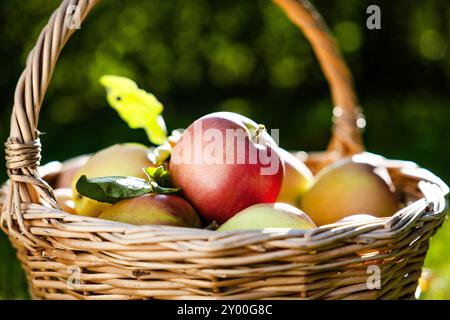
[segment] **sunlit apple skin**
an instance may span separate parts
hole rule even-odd
[[[313,175],[309,169],[304,163],[289,152],[283,149],[279,148],[279,152],[284,164],[285,171],[284,172],[284,177],[282,187],[277,200],[279,202],[288,203],[296,207],[299,207],[299,202],[302,195],[306,192],[313,182]]]
[[[218,231],[251,230],[270,228],[282,228],[305,229],[312,229],[316,227],[314,222],[302,211],[295,207],[285,203],[275,203],[271,204],[256,204],[245,209],[238,213],[219,227]]]
[[[378,168],[368,163],[354,161],[351,157],[339,161],[323,169],[318,173],[312,186],[301,198],[301,204],[300,208],[310,216],[319,226],[336,222],[348,216],[359,214],[362,212],[377,217],[385,217],[390,216],[398,210],[398,202],[395,195],[391,190],[391,186],[387,180],[388,175],[385,169]]]
[[[116,203],[101,214],[98,218],[114,221],[137,225],[161,225],[185,227],[200,228],[201,224],[200,219],[192,206],[184,199],[176,195],[146,194],[141,196],[122,200]]]
[[[76,189],[76,183],[81,176],[85,175],[89,178],[103,177],[108,176],[130,176],[145,179],[146,175],[143,169],[150,166],[155,166],[148,157],[149,149],[143,145],[135,143],[124,143],[114,145],[99,151],[89,158],[85,164],[77,171],[73,178],[71,185],[73,192],[73,199],[75,203],[76,212],[80,215],[96,217],[105,210],[111,206],[111,204],[94,200],[79,194]]]
[[[243,116],[227,112],[218,112],[200,118],[187,128],[174,148],[169,167],[170,172],[174,185],[182,188],[182,193],[195,207],[205,222],[209,223],[213,221],[220,223],[224,222],[243,209],[257,203],[272,203],[276,201],[282,184],[284,169],[283,164],[276,150],[278,147],[269,134],[265,131],[260,135],[259,144],[255,143],[248,128],[255,129],[259,126],[253,121]],[[207,129],[216,129],[225,138],[227,129],[237,130],[242,129],[245,134],[239,137],[235,137],[233,141],[236,147],[241,142],[245,147],[245,160],[240,163],[236,161],[225,161],[226,154],[233,154],[229,143],[223,142],[223,158],[221,163],[208,163],[203,156],[200,161],[194,162],[195,140],[202,142],[201,153],[210,142],[205,139],[204,135],[195,136],[194,129],[195,125],[201,125],[203,132]],[[256,152],[258,147],[273,159],[274,167],[278,168],[274,174],[266,175],[261,174],[261,169],[270,167],[270,164],[262,164],[259,155],[252,165],[249,160],[249,152]],[[182,156],[185,152],[192,155],[191,159]]]

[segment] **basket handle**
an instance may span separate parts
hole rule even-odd
[[[58,209],[52,188],[38,175],[37,167],[41,158],[41,147],[37,128],[39,114],[44,96],[60,53],[65,44],[76,29],[72,27],[74,18],[79,18],[79,23],[83,22],[87,15],[99,0],[63,0],[59,8],[55,10],[40,35],[35,46],[28,55],[26,67],[20,77],[15,92],[11,123],[10,136],[5,144],[6,166],[10,182],[8,195],[1,218],[1,225],[11,230],[14,224],[18,225],[21,232],[27,232],[20,212],[21,203],[42,203]],[[360,115],[351,75],[328,29],[318,13],[307,0],[274,0],[286,13],[293,23],[300,27],[312,46],[331,89],[332,99],[335,106],[333,135],[328,148],[328,154],[336,154],[343,156],[361,151],[362,147],[360,131],[355,122]]]
[[[331,139],[327,151],[329,157],[322,157],[321,161],[332,161],[338,158],[364,151],[361,135],[361,129],[365,124],[359,119],[363,119],[362,111],[358,104],[358,100],[354,88],[353,79],[350,71],[343,58],[337,45],[326,24],[320,15],[308,0],[272,0],[282,8],[291,21],[301,29],[304,35],[310,43],[330,88],[332,100],[334,105],[333,116],[334,125]]]

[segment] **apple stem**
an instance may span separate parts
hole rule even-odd
[[[205,226],[205,230],[211,230],[213,231],[218,229],[219,227],[219,225],[215,220],[213,221],[206,227]]]

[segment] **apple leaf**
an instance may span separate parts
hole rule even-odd
[[[84,175],[78,179],[76,186],[77,191],[82,195],[101,202],[114,203],[122,199],[139,196],[153,191],[154,187],[148,182],[142,179],[131,177],[116,176],[93,178],[88,178]]]
[[[156,183],[152,181],[150,183],[152,184],[153,188],[153,192],[159,194],[170,194],[179,193],[180,190],[181,192],[181,188],[164,187],[160,186]]]
[[[114,176],[93,178],[88,178],[84,175],[79,178],[76,184],[76,188],[79,193],[84,196],[101,202],[114,203],[123,199],[135,197],[149,193],[170,194],[178,192],[181,189],[160,187],[156,182],[133,177]]]
[[[111,107],[116,110],[121,118],[127,123],[130,128],[134,129],[141,128],[145,130],[150,141],[157,145],[161,145],[167,141],[167,129],[163,118],[161,114],[163,111],[163,106],[159,100],[152,94],[140,89],[136,83],[130,79],[124,77],[112,75],[105,75],[100,78],[100,83],[106,88],[107,94],[107,100]]]
[[[144,169],[144,170],[148,177],[150,181],[152,181],[156,182],[159,186],[167,188],[171,187],[171,182],[169,173],[162,165],[155,168],[156,167],[148,167]]]

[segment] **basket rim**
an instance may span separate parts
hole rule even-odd
[[[146,225],[138,226],[120,222],[106,220],[96,217],[81,216],[58,209],[50,208],[40,204],[28,203],[21,204],[26,208],[36,209],[40,208],[53,214],[24,214],[25,219],[49,218],[61,220],[63,222],[80,222],[97,226],[101,225],[106,229],[110,228],[111,232],[126,234],[138,233],[142,232],[147,233],[181,232],[186,235],[207,239],[214,239],[221,235],[245,234],[249,236],[265,236],[269,239],[284,238],[304,238],[307,246],[307,240],[314,240],[314,235],[323,234],[329,232],[333,235],[333,231],[341,228],[356,229],[366,226],[381,227],[387,232],[395,227],[398,222],[416,212],[418,208],[422,208],[419,218],[432,219],[440,219],[445,216],[448,208],[448,201],[449,187],[438,177],[428,170],[421,167],[411,161],[383,159],[385,168],[400,170],[401,174],[416,180],[422,192],[422,197],[402,208],[390,217],[376,217],[368,221],[341,221],[311,229],[271,228],[228,231],[220,231],[185,227],[158,225]],[[62,162],[53,161],[46,164],[50,165],[59,164],[57,171],[49,173],[56,174],[64,169],[64,164],[84,155],[74,157]],[[428,210],[424,209],[431,206]]]

